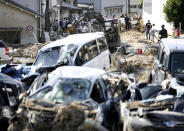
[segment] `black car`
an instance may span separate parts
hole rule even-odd
[[[6,130],[9,124],[8,122],[9,120],[13,115],[18,108],[19,102],[18,98],[21,92],[22,93],[24,90],[22,86],[22,83],[4,74],[0,73],[0,120],[1,130]]]

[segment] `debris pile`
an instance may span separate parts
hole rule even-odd
[[[46,101],[39,101],[25,100],[25,102],[21,104],[19,108],[22,108],[22,110],[19,109],[19,110],[15,117],[11,119],[11,123],[8,129],[10,131],[14,131],[25,130],[30,131],[28,130],[43,131],[41,130],[50,131],[78,131],[83,131],[87,130],[92,131],[106,131],[106,129],[97,123],[93,120],[88,118],[86,113],[84,109],[81,105],[81,104],[76,102],[68,105],[62,106],[58,106],[54,104],[50,103]],[[20,112],[26,112],[30,114],[27,116]]]
[[[121,57],[121,59],[125,59],[123,64],[119,64],[121,69],[126,72],[129,73],[135,73],[137,78],[136,79],[140,82],[149,82],[150,73],[154,65],[154,58],[157,53],[157,49],[152,47],[156,44],[152,42],[145,39],[144,33],[139,32],[135,30],[130,30],[130,31],[122,33],[121,36],[122,41],[124,41],[134,50],[134,54],[129,56],[124,55],[124,56]],[[143,50],[143,54],[141,55],[139,55],[136,51],[138,50],[141,49]],[[120,59],[119,62],[122,62]]]
[[[48,42],[43,44],[41,43],[37,43],[29,45],[25,47],[22,47],[14,50],[16,51],[13,53],[14,58],[15,57],[23,57],[34,58],[36,55],[39,49],[40,49],[44,46],[50,43]]]

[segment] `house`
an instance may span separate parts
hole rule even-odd
[[[42,17],[42,15],[40,15],[40,7],[36,4],[39,4],[38,0],[32,0],[32,2],[28,2],[20,0],[0,0],[0,40],[2,40],[6,43],[11,44],[23,44],[34,43],[38,42],[38,38],[40,37],[40,30],[39,32],[40,26],[40,17]]]
[[[94,11],[103,14],[101,15],[105,15],[109,18],[112,18],[113,15],[120,16],[123,14],[128,14],[128,0],[78,0],[79,5],[80,4],[87,5],[93,5],[93,7]],[[139,0],[130,0],[130,16],[134,16],[136,14],[138,16],[142,16],[142,7],[141,9]]]
[[[136,16],[134,15],[141,16],[142,16],[143,12],[142,8],[140,4],[140,0],[130,0],[130,16]],[[126,0],[126,2],[127,4],[127,0]],[[128,13],[127,12],[127,14],[128,14]]]
[[[160,30],[161,29],[161,25],[163,25],[164,24],[166,29],[167,29],[169,34],[173,33],[172,32],[173,27],[172,23],[170,23],[166,22],[165,18],[165,14],[163,12],[163,7],[166,2],[166,0],[144,0],[143,5],[143,19],[145,24],[149,19],[153,25],[154,23],[156,27],[156,28]]]
[[[106,15],[108,18],[112,18],[113,15],[120,16],[121,16],[121,15],[126,13],[126,2],[123,0],[112,0],[114,1],[110,0],[101,0],[101,13],[102,15]]]

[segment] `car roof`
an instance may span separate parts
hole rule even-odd
[[[168,53],[171,52],[169,53],[176,52],[184,52],[184,39],[169,38],[165,38],[161,40],[161,43],[167,51]]]
[[[85,67],[71,66],[64,66],[57,68],[57,69],[50,74],[49,73],[49,78],[53,78],[55,77],[56,79],[61,78],[84,78],[92,82],[93,83],[97,78],[103,74],[105,74],[105,71],[101,69],[93,68],[89,67]]]
[[[59,46],[72,44],[80,46],[84,45],[84,44],[96,39],[103,37],[105,37],[105,34],[102,32],[97,32],[93,33],[85,33],[79,34],[69,35],[68,37],[58,40],[54,42],[52,42],[49,44],[40,49],[40,51],[44,51],[50,48],[56,47]]]

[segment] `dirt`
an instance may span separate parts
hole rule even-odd
[[[138,83],[146,82],[148,83],[151,70],[153,69],[154,64],[154,60],[156,53],[157,55],[157,50],[154,48],[152,47],[156,45],[157,44],[145,39],[145,34],[135,30],[130,30],[130,31],[119,34],[121,35],[122,42],[123,41],[133,48],[135,54],[127,58],[127,56],[120,57],[123,58],[123,57],[125,58],[123,62],[124,63],[119,64],[119,67],[124,71],[128,73],[135,73]],[[141,49],[142,49],[143,54],[138,54],[138,50]]]
[[[43,43],[37,43],[26,45],[20,46],[19,48],[15,48],[9,47],[9,53],[11,57],[12,55],[13,61],[12,63],[15,64],[23,64],[33,62],[39,49],[40,49],[44,46],[50,43],[50,40],[49,42]]]

